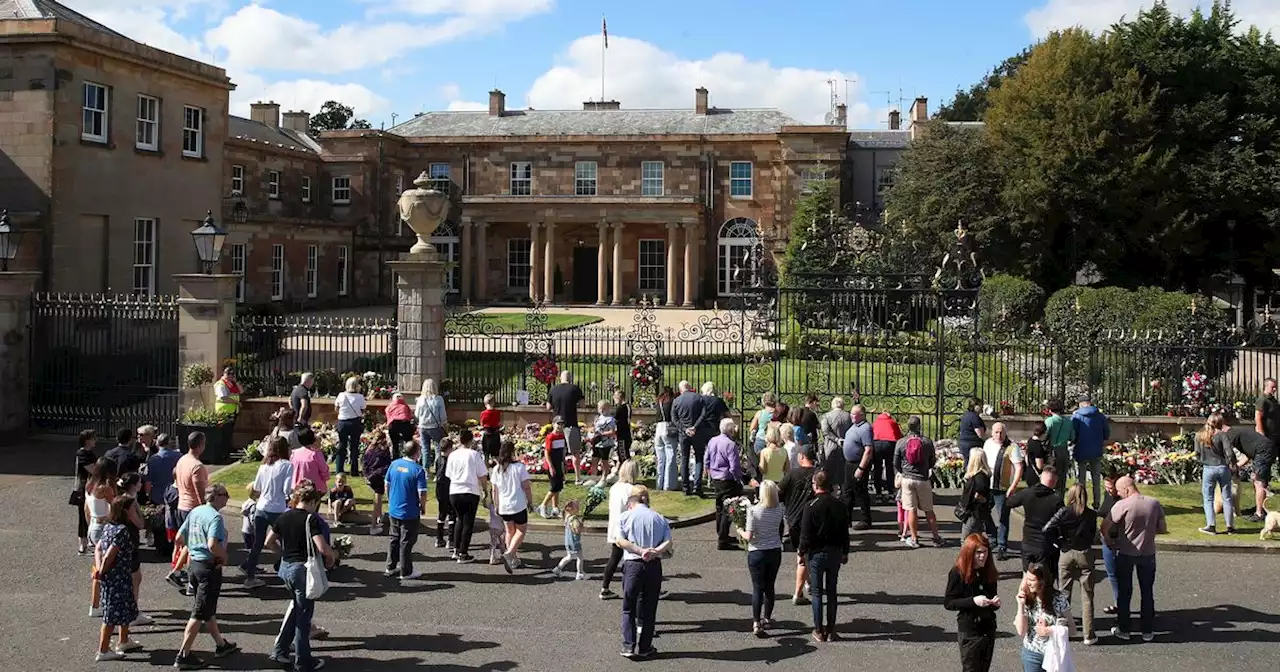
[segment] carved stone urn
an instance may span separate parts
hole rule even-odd
[[[400,217],[404,220],[417,236],[417,241],[409,253],[415,255],[436,256],[436,249],[428,240],[442,223],[447,215],[449,206],[449,194],[429,188],[432,181],[425,170],[414,182],[415,188],[404,191],[398,201]]]

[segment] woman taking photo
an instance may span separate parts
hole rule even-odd
[[[325,661],[311,657],[310,637],[315,601],[306,597],[307,572],[305,564],[311,554],[322,554],[326,568],[334,567],[335,556],[323,533],[324,526],[317,512],[324,494],[310,479],[304,479],[293,488],[290,502],[291,508],[277,517],[268,534],[265,544],[278,546],[281,554],[281,562],[278,574],[290,596],[290,603],[286,608],[284,619],[270,656],[272,662],[299,670],[318,670],[325,666]],[[295,656],[290,656],[291,648]]]
[[[1234,534],[1234,503],[1233,482],[1236,471],[1236,455],[1229,441],[1214,440],[1216,436],[1224,430],[1225,420],[1222,414],[1214,413],[1207,418],[1204,427],[1195,434],[1195,448],[1197,456],[1203,466],[1202,482],[1203,509],[1207,526],[1198,529],[1203,533],[1213,535],[1217,534],[1215,514],[1214,493],[1216,485],[1221,489],[1222,507],[1225,520],[1227,534]]]
[[[337,395],[334,401],[334,407],[338,418],[337,429],[340,443],[336,449],[335,464],[337,474],[342,472],[348,456],[350,460],[350,476],[359,476],[360,442],[364,428],[363,419],[366,406],[366,399],[360,391],[361,378],[357,376],[350,376],[345,382],[345,391]]]
[[[1098,532],[1098,514],[1087,506],[1086,488],[1078,482],[1068,489],[1064,507],[1057,511],[1043,529],[1047,541],[1056,542],[1061,552],[1059,563],[1059,580],[1065,599],[1070,600],[1075,582],[1080,581],[1083,597],[1083,645],[1092,645],[1097,642],[1093,627],[1093,598],[1094,592],[1092,576],[1095,554],[1093,546]]]
[[[420,440],[423,450],[420,457],[423,468],[429,472],[434,460],[433,445],[437,445],[444,436],[447,423],[447,415],[443,397],[439,395],[436,381],[429,378],[423,381],[421,393],[416,402],[414,412],[418,424]]]
[[[659,419],[655,427],[654,440],[655,462],[657,470],[656,489],[661,490],[678,490],[677,472],[679,449],[679,432],[672,419],[672,405],[675,395],[671,387],[666,385],[658,397],[656,405]]]
[[[766,480],[761,485],[759,503],[748,509],[744,530],[738,530],[738,535],[748,543],[747,563],[752,582],[752,631],[755,636],[762,638],[767,636],[766,628],[772,624],[772,617],[775,600],[775,585],[782,558],[782,545],[781,534],[784,510],[780,505],[778,488],[774,481]]]
[[[963,520],[961,538],[966,539],[975,532],[986,535],[988,538],[996,532],[996,526],[992,518],[993,498],[991,492],[991,473],[984,451],[980,448],[970,449],[965,476],[965,484],[962,490],[960,506],[969,515]]]
[[[1046,565],[1039,563],[1032,563],[1024,574],[1017,593],[1018,613],[1015,618],[1015,628],[1023,643],[1021,654],[1024,672],[1040,672],[1043,667],[1045,650],[1055,626],[1063,626],[1070,630],[1070,606],[1067,597],[1056,590]]]
[[[963,672],[986,672],[990,670],[994,648],[996,629],[995,613],[1001,605],[997,592],[998,574],[986,536],[981,534],[969,534],[965,538],[955,564],[950,570],[944,597],[944,608],[957,612],[958,638]]]
[[[510,440],[504,440],[500,447],[495,465],[489,478],[492,500],[504,525],[507,545],[502,560],[505,571],[510,575],[518,564],[518,551],[526,534],[529,510],[532,505],[531,478],[525,465],[515,459],[515,443]]]
[[[288,502],[293,481],[293,466],[290,460],[289,442],[283,437],[276,437],[271,442],[258,469],[253,483],[248,486],[249,498],[256,501],[255,513],[251,522],[253,532],[252,543],[245,561],[240,568],[245,577],[244,588],[250,589],[264,585],[263,581],[257,578],[259,560],[268,531],[279,516],[288,510]]]

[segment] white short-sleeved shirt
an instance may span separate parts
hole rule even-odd
[[[612,485],[609,491],[609,515],[607,529],[607,541],[611,544],[616,542],[620,534],[620,518],[627,509],[627,504],[633,485],[629,483],[618,482]]]
[[[503,471],[496,465],[490,473],[490,478],[498,493],[497,509],[498,515],[513,515],[528,509],[528,501],[524,492],[523,484],[531,479],[526,466],[519,462],[513,462]]]
[[[1001,445],[993,439],[987,439],[983,446],[983,450],[989,467],[993,474],[999,474],[1000,465],[997,465],[996,461],[1000,451]],[[1011,442],[1006,452],[1011,463],[1015,464],[1022,463],[1024,460],[1020,447],[1016,442]]]
[[[366,406],[366,400],[362,394],[356,393],[342,392],[337,395],[334,402],[338,420],[342,420],[359,419],[363,417]]]
[[[457,447],[450,454],[446,463],[446,477],[450,479],[450,494],[469,494],[479,496],[483,496],[480,484],[480,478],[486,476],[486,469],[483,458],[480,453],[472,449],[463,447]]]
[[[252,488],[260,494],[257,503],[257,510],[266,513],[276,514],[285,512],[288,508],[288,501],[293,482],[293,464],[288,460],[278,460],[270,465],[263,464],[258,468]]]

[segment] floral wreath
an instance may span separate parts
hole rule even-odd
[[[534,378],[545,385],[550,385],[554,383],[559,374],[559,369],[555,361],[548,356],[543,356],[534,363],[532,369]]]
[[[663,371],[662,367],[653,359],[646,357],[641,357],[636,359],[631,370],[630,375],[634,382],[642,387],[648,387],[656,383],[662,379]]]

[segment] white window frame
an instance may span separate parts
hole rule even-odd
[[[447,180],[451,179],[451,165],[447,162],[433,162],[428,164],[428,178],[434,180]]]
[[[507,258],[506,262],[507,278],[507,288],[514,289],[528,286],[531,278],[531,240],[527,238],[512,238],[507,240]],[[528,269],[523,274],[524,279],[520,282],[515,282],[517,274],[512,271],[520,268]]]
[[[245,278],[247,266],[247,243],[233,243],[230,252],[232,270],[232,274],[237,276],[235,292],[236,303],[244,303],[246,299],[246,289]]]
[[[82,87],[82,111],[81,138],[87,141],[103,143],[107,143],[109,135],[109,121],[110,91],[107,86],[93,82],[85,81]],[[100,92],[100,100],[90,101],[90,91]]]
[[[273,199],[280,199],[280,179],[281,175],[279,171],[269,170],[268,173],[268,198]]]
[[[598,164],[594,161],[580,161],[575,163],[575,196],[597,196],[599,192],[598,187]]]
[[[642,293],[666,293],[666,240],[661,238],[643,238],[638,240],[637,255],[637,290]],[[645,254],[646,244],[658,246],[658,263],[646,263]],[[651,271],[656,268],[656,281],[652,275],[646,278],[646,270]],[[650,281],[647,285],[646,279]]]
[[[343,205],[350,204],[351,200],[351,180],[350,176],[334,176],[332,179],[331,189],[332,201],[334,205]],[[339,193],[345,193],[345,196],[340,196]]]
[[[183,116],[183,156],[198,158],[203,157],[204,147],[204,128],[203,124],[204,110],[194,106],[184,105]]]
[[[460,292],[461,276],[461,263],[459,230],[455,224],[445,221],[433,234],[427,241],[434,246],[440,258],[448,264],[444,278],[444,285],[447,293],[454,294]]]
[[[882,208],[884,203],[887,192],[894,186],[896,180],[895,165],[888,165],[876,167],[876,181],[875,204],[876,208]]]
[[[244,175],[245,173],[243,165],[231,165],[231,193],[234,195],[243,195],[244,191]]]
[[[641,196],[661,196],[665,195],[665,185],[664,180],[665,166],[663,161],[643,161],[641,165]],[[650,173],[656,168],[656,173]]]
[[[157,227],[156,218],[134,218],[133,261],[133,295],[149,297],[155,296],[156,290],[156,241]]]
[[[395,174],[395,192],[397,196],[402,194],[404,190],[404,174]]]
[[[729,190],[729,194],[731,198],[751,198],[753,195],[753,163],[749,161],[730,161],[729,174],[730,181]],[[746,177],[734,177],[734,169],[747,166],[747,173]],[[745,184],[746,188],[745,193],[735,193],[735,186],[740,186]]]
[[[311,203],[311,176],[303,176],[301,179],[301,201],[304,203]]]
[[[726,221],[719,230],[717,238],[716,279],[717,295],[722,296],[742,296],[742,287],[738,280],[736,271],[745,265],[744,257],[752,253],[760,243],[759,228],[758,222],[747,217],[738,217]]]
[[[306,255],[305,279],[308,298],[315,298],[318,294],[318,246],[314,245],[308,245]]]
[[[135,138],[135,148],[146,151],[157,151],[159,146],[160,99],[144,94],[138,94],[137,99]],[[149,130],[150,140],[145,140]]]
[[[285,265],[284,246],[281,244],[273,244],[271,255],[271,300],[282,300],[284,296],[285,274]]]
[[[349,264],[348,249],[346,245],[337,247],[337,269],[338,283],[337,294],[345,297],[348,293],[348,270]]]
[[[514,196],[532,196],[532,162],[527,161],[511,162],[509,173],[509,184],[510,194]]]

